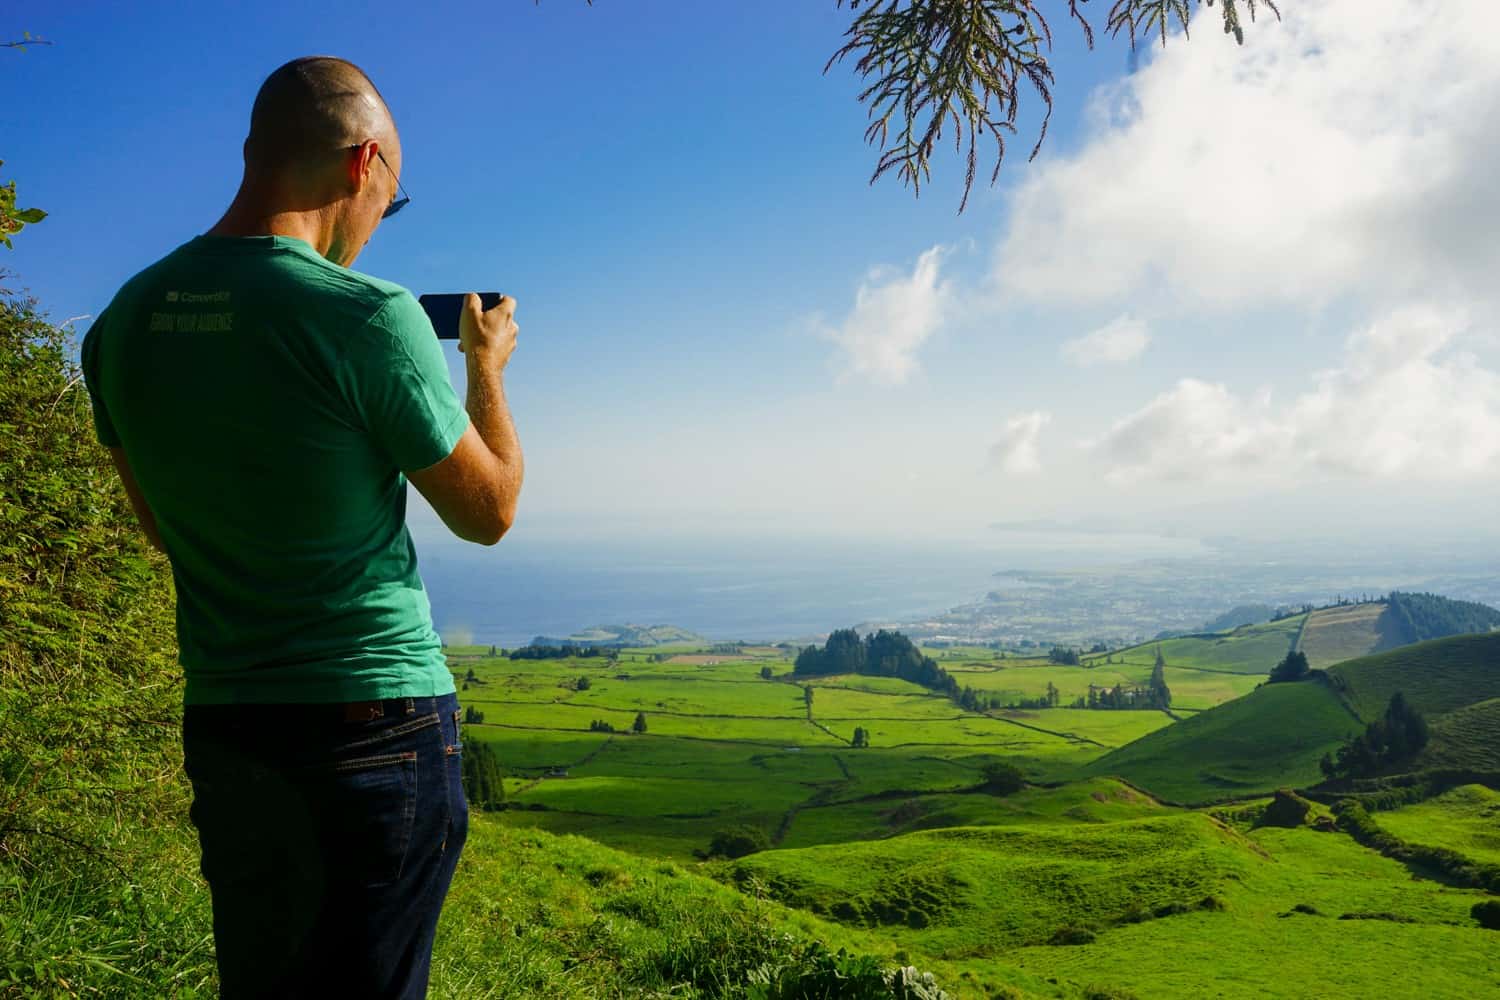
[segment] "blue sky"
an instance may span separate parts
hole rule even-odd
[[[958,216],[960,161],[946,154],[919,200],[892,178],[866,185],[874,161],[849,68],[821,69],[851,17],[828,0],[730,4],[495,0],[473,4],[10,4],[0,32],[41,34],[56,45],[0,57],[0,174],[52,215],[2,261],[58,319],[97,312],[126,277],[214,222],[236,189],[250,100],[267,72],[297,54],[336,53],[364,66],[385,95],[401,128],[411,206],[381,227],[355,267],[424,291],[488,288],[516,294],[523,334],[507,383],[529,462],[519,533],[712,532],[969,538],[996,521],[1045,518],[1106,524],[1335,524],[1327,506],[1357,503],[1384,524],[1422,524],[1443,504],[1449,526],[1487,523],[1500,447],[1491,299],[1472,227],[1500,202],[1470,179],[1491,141],[1468,127],[1500,94],[1486,5],[1465,0],[1420,37],[1396,0],[1286,3],[1287,23],[1256,26],[1238,50],[1208,24],[1128,76],[1126,46],[1105,40],[1091,54],[1058,18],[1056,111],[1043,156],[1025,162],[1035,118],[1023,122],[996,189],[981,188]],[[1406,46],[1406,76],[1370,71],[1393,46]]]

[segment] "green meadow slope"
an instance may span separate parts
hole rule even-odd
[[[1391,695],[1399,690],[1433,722],[1433,739],[1427,755],[1431,762],[1485,761],[1500,734],[1493,724],[1500,711],[1484,704],[1500,695],[1500,634],[1491,633],[1430,641],[1339,664],[1301,683],[1265,685],[1245,696],[1148,735],[1083,767],[1083,775],[1116,775],[1168,799],[1192,804],[1266,792],[1283,785],[1310,785],[1322,780],[1318,760],[1383,712]]]
[[[1265,685],[1238,699],[1193,716],[1114,751],[1083,767],[1083,775],[1117,775],[1165,799],[1187,803],[1202,803],[1269,792],[1279,786],[1312,784],[1321,779],[1320,757],[1364,727],[1330,685],[1316,680],[1294,684]]]
[[[1485,700],[1500,697],[1500,632],[1432,640],[1334,666],[1327,673],[1362,719],[1371,720],[1383,712],[1391,695],[1398,690],[1430,719]]]

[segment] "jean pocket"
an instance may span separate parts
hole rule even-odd
[[[300,768],[296,779],[303,797],[314,813],[325,874],[331,883],[371,888],[392,884],[400,879],[412,839],[417,797],[417,753],[406,751],[325,762]]]

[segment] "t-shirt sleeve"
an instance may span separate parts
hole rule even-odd
[[[85,335],[80,348],[80,363],[85,383],[90,399],[96,436],[100,443],[106,447],[121,447],[121,441],[103,399],[100,365],[100,343],[108,314],[107,308],[94,321]]]
[[[441,345],[424,310],[408,292],[393,297],[370,321],[371,331],[355,367],[355,391],[367,427],[377,443],[400,471],[423,470],[448,456],[468,426],[469,417],[452,386]]]

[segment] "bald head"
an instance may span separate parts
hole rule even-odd
[[[351,62],[328,56],[311,56],[293,60],[276,69],[261,86],[252,109],[250,133],[245,145],[247,164],[262,170],[311,163],[347,147],[373,139],[392,154],[396,149],[395,126],[385,102],[366,74]]]

